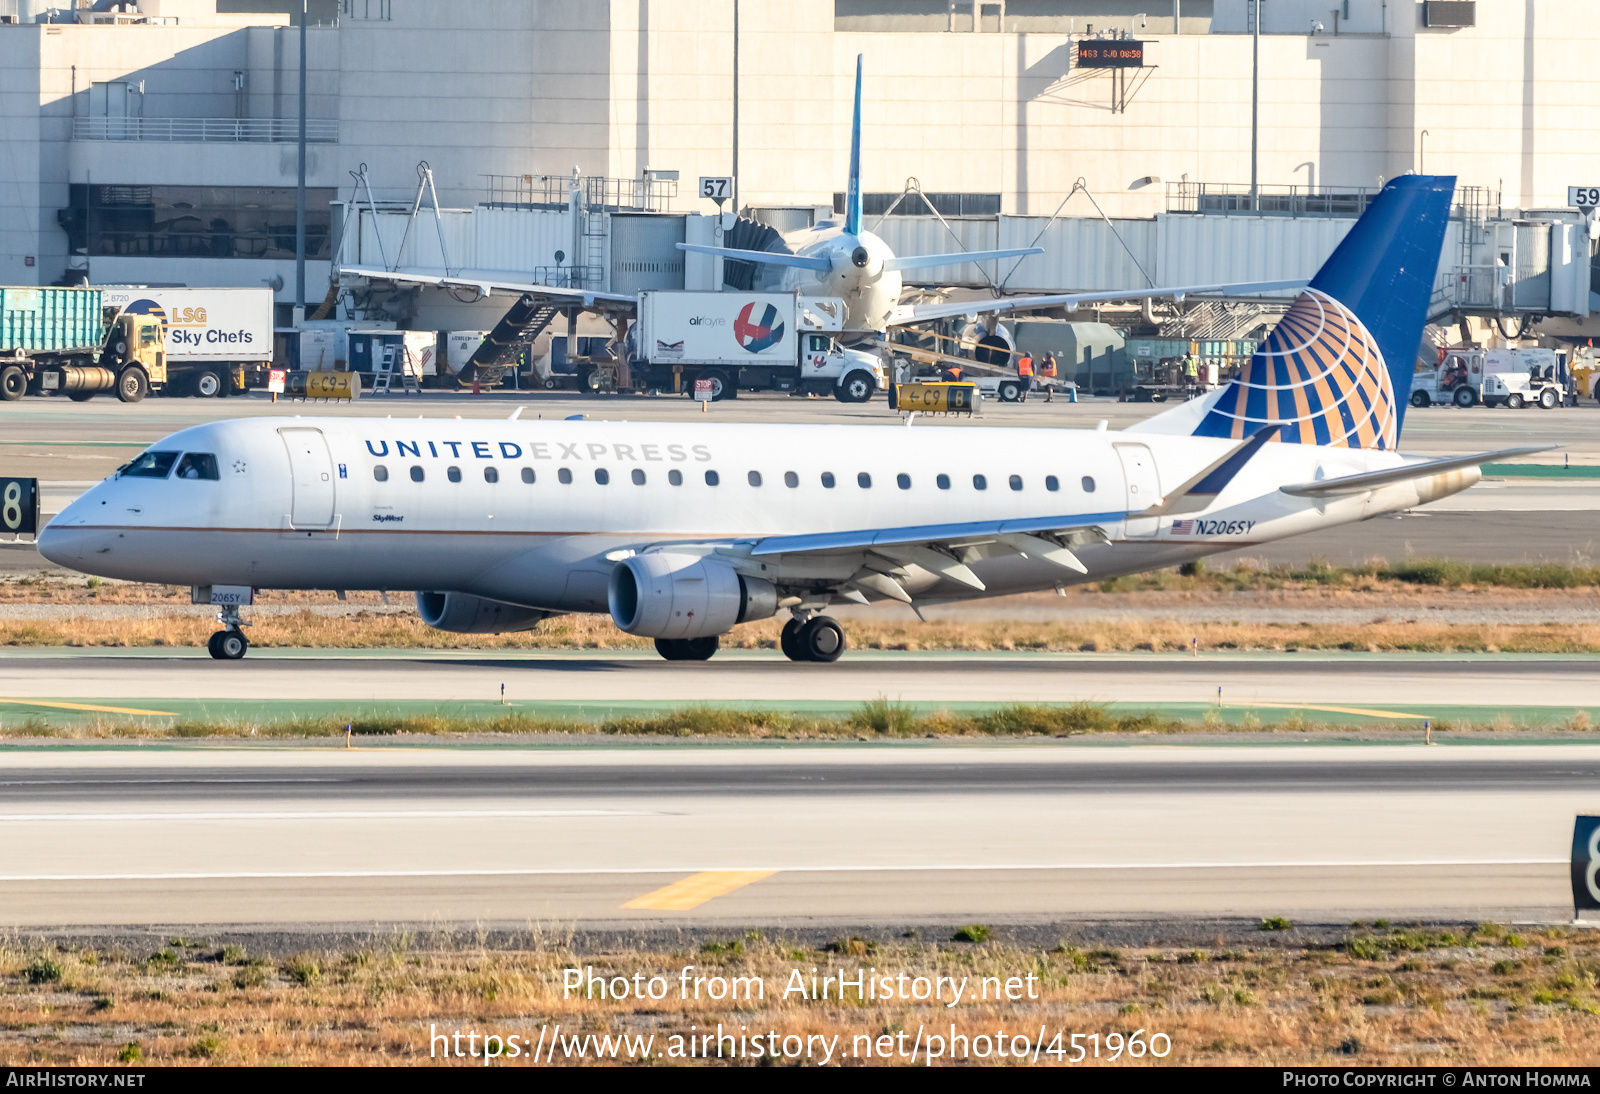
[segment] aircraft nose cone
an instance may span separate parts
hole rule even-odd
[[[84,531],[64,529],[53,523],[41,530],[37,538],[36,547],[40,555],[49,561],[63,566],[74,567],[82,560],[86,535]]]

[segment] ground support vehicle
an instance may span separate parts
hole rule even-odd
[[[270,288],[154,288],[142,286],[112,286],[103,288],[105,305],[119,315],[146,316],[159,322],[168,375],[161,394],[217,397],[246,391],[252,377],[271,367],[274,355],[274,296]]]
[[[977,352],[990,359],[985,361],[934,348],[896,342],[891,348],[895,360],[893,368],[897,383],[908,383],[958,374],[963,381],[974,383],[982,397],[1005,402],[1021,402],[1030,394],[1028,379],[1019,375],[1010,362],[1015,358],[1010,352],[980,345]],[[1039,364],[1036,360],[1031,392],[1039,394],[1064,393],[1076,386],[1073,382],[1036,374]],[[954,350],[960,347],[955,339],[948,339],[931,332],[918,332],[931,339],[935,346]]]
[[[160,321],[148,316],[118,314],[106,307],[100,289],[44,287],[4,287],[0,289],[0,397],[10,402],[25,394],[46,395],[64,394],[75,401],[84,401],[101,392],[114,392],[123,402],[136,402],[168,382]]]
[[[1215,389],[1219,384],[1220,367],[1217,362],[1210,360],[1196,363],[1196,376],[1190,377],[1185,374],[1183,358],[1168,357],[1155,361],[1136,357],[1133,362],[1133,387],[1127,392],[1127,400],[1133,402],[1185,401]]]
[[[1573,399],[1565,352],[1542,348],[1484,350],[1467,348],[1446,350],[1435,368],[1418,367],[1414,374],[1410,402],[1417,408],[1448,402],[1464,408],[1481,403],[1491,407],[1501,405],[1514,409],[1533,404],[1549,410]]]
[[[888,385],[880,358],[874,354],[840,347],[833,337],[845,312],[842,301],[781,293],[646,291],[639,293],[638,317],[620,362],[589,362],[579,364],[579,390],[652,390],[693,395],[697,380],[710,382],[712,401],[737,397],[738,390],[770,390],[831,395],[845,403],[865,402]]]
[[[1520,409],[1527,405],[1537,405],[1543,409],[1553,409],[1567,401],[1568,391],[1562,384],[1552,378],[1527,374],[1486,372],[1481,390],[1482,401],[1487,406],[1504,405],[1511,409]]]

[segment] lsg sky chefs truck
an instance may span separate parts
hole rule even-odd
[[[271,368],[274,344],[274,296],[269,288],[153,288],[134,286],[108,286],[103,289],[106,307],[115,308],[118,315],[154,316],[161,322],[168,377],[163,394],[214,397],[245,392],[249,375]]]
[[[166,353],[163,347],[163,325],[156,317],[120,313],[106,306],[100,289],[52,287],[0,287],[0,397],[9,402],[27,395],[63,395],[80,402],[102,392],[114,392],[123,402],[136,402],[167,381]]]
[[[697,380],[709,382],[712,400],[735,398],[739,389],[828,393],[845,402],[865,402],[886,385],[881,363],[877,355],[841,348],[834,339],[844,313],[843,300],[800,296],[794,293],[644,291],[639,294],[638,321],[630,335],[631,386],[692,395]],[[595,390],[594,375],[579,364],[579,390]]]

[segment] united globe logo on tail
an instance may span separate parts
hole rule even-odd
[[[734,325],[734,335],[738,345],[752,353],[760,353],[779,343],[784,335],[785,327],[776,308],[770,304],[763,305],[754,301],[745,305],[737,315]],[[764,308],[758,320],[752,317],[757,306]]]
[[[1399,434],[1395,395],[1389,370],[1373,336],[1352,311],[1331,296],[1312,287],[1301,294],[1235,380],[1221,393],[1198,432],[1204,435],[1244,438],[1268,423],[1283,423],[1278,439],[1287,443],[1393,450]]]

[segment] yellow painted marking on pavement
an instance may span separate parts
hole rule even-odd
[[[0,699],[0,703],[61,709],[152,716],[177,716],[176,712],[107,706],[93,705],[26,699]]]
[[[718,897],[768,877],[777,872],[768,870],[744,870],[740,871],[707,871],[695,874],[623,904],[622,909],[689,910]]]
[[[1350,707],[1262,702],[1244,702],[1236,705],[1247,707],[1257,707],[1279,709],[1294,709],[1341,713],[1391,718],[1419,720],[1431,719],[1432,715],[1407,713]]]

